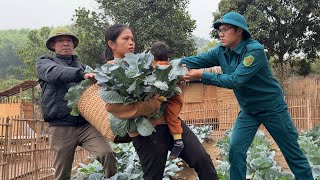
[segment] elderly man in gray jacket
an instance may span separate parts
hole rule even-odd
[[[71,178],[71,171],[76,147],[80,146],[86,149],[100,161],[104,167],[105,175],[107,177],[111,177],[117,172],[116,159],[108,141],[90,124],[81,116],[71,116],[70,114],[71,110],[64,99],[64,97],[70,87],[77,84],[82,80],[87,79],[94,78],[96,74],[84,72],[85,66],[78,61],[78,57],[73,53],[79,42],[78,38],[68,29],[63,27],[59,27],[52,30],[46,44],[47,48],[55,53],[56,57],[42,56],[37,60],[36,65],[37,74],[42,91],[42,108],[44,120],[48,122],[50,127],[49,132],[51,148],[54,154],[54,160],[53,164],[54,168],[54,178],[58,180],[65,180]]]

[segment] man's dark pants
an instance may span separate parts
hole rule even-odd
[[[54,179],[59,180],[66,180],[71,178],[71,172],[73,160],[74,160],[75,150],[78,145],[89,151],[103,166],[105,172],[105,176],[110,177],[117,173],[116,159],[108,141],[91,125],[88,122],[87,124],[79,127],[73,126],[50,126],[49,131],[51,146],[54,156],[54,161],[53,165],[54,169]]]

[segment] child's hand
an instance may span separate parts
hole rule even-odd
[[[167,101],[167,98],[163,96],[159,96],[158,99],[158,101],[162,102]]]

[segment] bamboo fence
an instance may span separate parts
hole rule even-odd
[[[16,117],[7,117],[5,118],[0,118],[0,180],[7,180],[20,179],[22,180],[53,179],[52,158],[52,153],[49,146],[48,125],[43,120],[33,119],[23,119]],[[73,167],[82,162],[87,162],[89,153],[81,148],[77,148]],[[30,128],[29,124],[33,124],[35,128]]]

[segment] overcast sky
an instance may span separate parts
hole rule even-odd
[[[36,28],[40,28],[44,26],[58,26],[70,24],[72,23],[71,19],[75,12],[73,11],[79,7],[85,7],[88,9],[93,10],[97,9],[97,3],[93,0],[0,0],[0,29],[5,29]],[[213,16],[212,18],[212,13],[217,10],[218,6],[219,0],[190,0],[188,10],[192,17],[192,18],[196,20],[197,26],[196,30],[194,31],[194,35],[208,39],[212,24]]]

